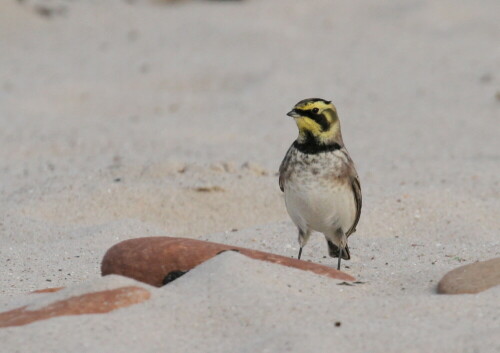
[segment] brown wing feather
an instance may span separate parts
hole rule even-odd
[[[286,179],[286,176],[291,156],[291,151],[293,147],[293,144],[292,144],[285,155],[284,159],[281,163],[279,170],[279,186],[282,192],[284,192],[284,188]]]
[[[359,180],[357,176],[353,176],[351,179],[351,186],[353,191],[356,207],[356,217],[354,222],[352,226],[346,233],[347,237],[356,231],[356,227],[359,221],[361,213],[362,203],[362,199],[361,188]]]

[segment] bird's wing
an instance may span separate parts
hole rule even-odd
[[[287,176],[287,172],[291,157],[291,153],[293,146],[293,144],[292,144],[285,155],[285,156],[279,168],[279,186],[282,192],[284,192],[285,181],[286,181]]]
[[[351,178],[351,187],[353,192],[356,208],[356,215],[355,220],[351,228],[346,232],[346,236],[349,237],[348,236],[356,231],[356,227],[359,221],[361,213],[362,203],[362,199],[361,188],[358,176],[354,174]]]

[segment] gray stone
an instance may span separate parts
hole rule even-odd
[[[495,286],[500,285],[500,258],[495,258],[490,260],[478,262],[459,267],[447,273],[441,280],[438,285],[437,291],[441,294],[471,294],[478,293]]]

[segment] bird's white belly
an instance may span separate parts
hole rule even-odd
[[[346,233],[354,223],[356,212],[356,208],[353,193],[349,185],[344,184],[330,185],[326,188],[325,185],[312,185],[308,187],[304,185],[298,185],[294,183],[289,183],[285,189],[285,201],[288,213],[296,225],[304,229],[309,229],[325,233],[330,233],[335,232],[339,227]]]

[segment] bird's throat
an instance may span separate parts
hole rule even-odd
[[[308,154],[313,154],[330,151],[334,151],[342,148],[343,145],[341,137],[339,140],[321,140],[318,135],[317,137],[309,131],[305,131],[302,133],[300,133],[298,138],[294,143],[294,147],[303,153]]]
[[[294,144],[296,148],[303,152],[308,154],[334,150],[339,149],[343,146],[343,142],[340,127],[339,121],[337,120],[330,126],[328,130],[324,131],[320,129],[317,129],[317,126],[310,126],[306,124],[301,124],[297,123],[299,130],[299,135]]]

